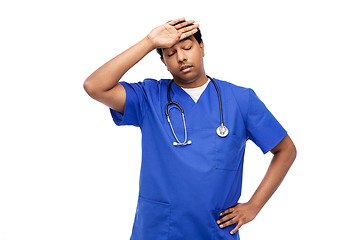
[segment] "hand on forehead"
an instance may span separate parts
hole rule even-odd
[[[194,24],[195,21],[193,20],[185,21],[185,18],[177,18],[179,19],[172,20],[167,23],[168,24],[176,29],[181,36],[179,40],[180,41],[186,38],[188,38],[194,34],[198,31],[199,24]]]

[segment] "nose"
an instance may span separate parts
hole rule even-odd
[[[187,60],[187,56],[185,52],[186,51],[181,50],[177,52],[179,53],[177,55],[178,59],[178,62],[182,62],[186,60]]]

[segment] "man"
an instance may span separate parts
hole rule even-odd
[[[142,161],[138,202],[131,240],[144,239],[151,240],[174,239],[239,239],[238,230],[241,226],[253,220],[281,183],[296,157],[296,149],[287,133],[251,89],[242,88],[229,83],[208,77],[205,72],[203,60],[204,48],[198,24],[179,18],[153,29],[144,39],[102,66],[86,79],[83,87],[91,97],[110,107],[114,122],[118,125],[131,125],[140,126],[142,133]],[[271,151],[274,155],[266,175],[248,203],[238,203],[241,192],[242,175],[245,146],[247,139],[254,141],[264,153]],[[142,82],[131,84],[119,81],[126,72],[146,55],[154,49],[158,49],[161,59],[173,77],[173,81],[163,79],[159,81],[147,79]]]

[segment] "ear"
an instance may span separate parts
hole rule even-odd
[[[202,42],[199,44],[202,51],[203,58],[205,56],[204,49],[204,43]]]

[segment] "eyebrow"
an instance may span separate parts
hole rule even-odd
[[[182,42],[188,40],[192,41],[193,40],[189,37],[185,38],[178,42]]]
[[[189,40],[193,42],[191,38],[191,36],[186,38],[185,38],[179,41],[178,43],[181,43],[187,40]],[[169,48],[163,48],[163,52],[164,51],[168,49],[171,49],[173,47]]]

